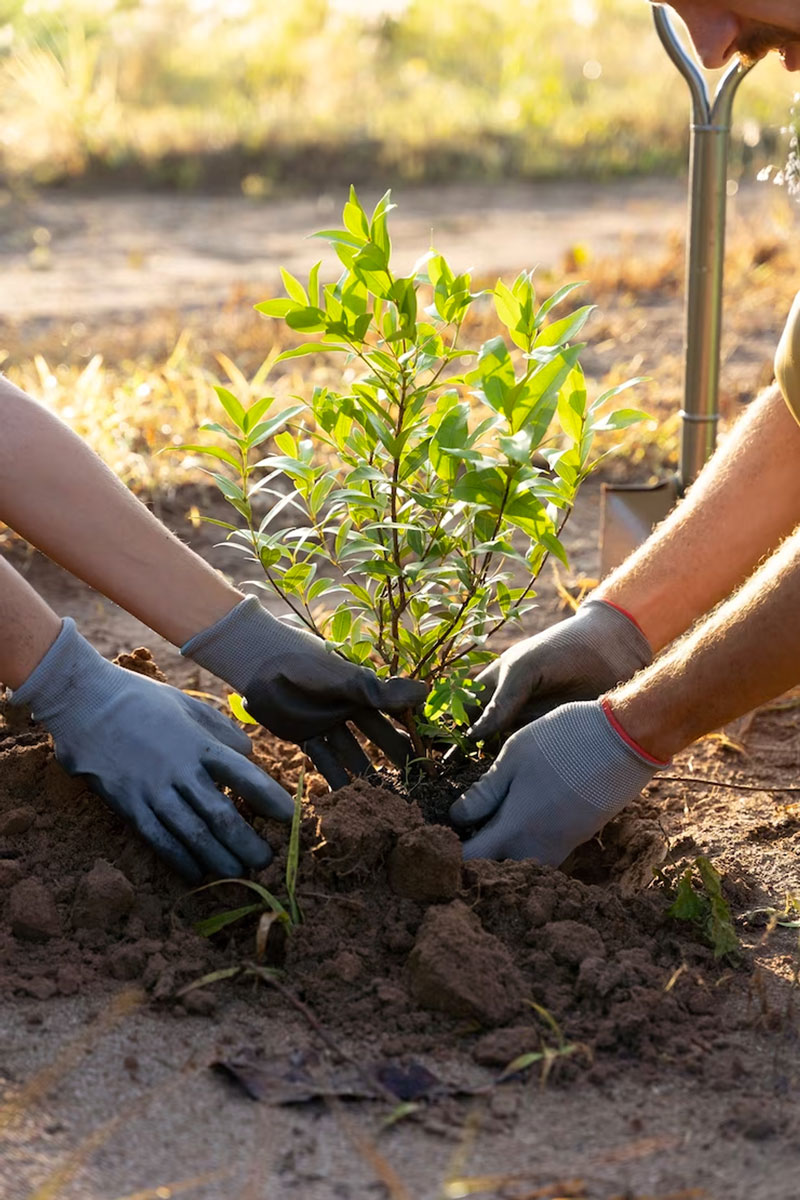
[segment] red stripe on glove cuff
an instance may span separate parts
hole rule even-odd
[[[605,598],[600,598],[598,602],[605,604],[615,609],[628,619],[645,637],[647,636],[639,623],[630,611],[615,603]]]
[[[608,700],[602,698],[601,706],[611,726],[627,745],[646,761],[657,767],[663,767],[668,765],[669,760],[659,760],[641,747],[624,729],[615,715]]]

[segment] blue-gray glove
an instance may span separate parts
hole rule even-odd
[[[468,826],[486,822],[463,846],[464,858],[522,859],[531,858],[543,865],[559,866],[577,846],[593,837],[618,812],[636,798],[662,764],[644,754],[613,725],[600,701],[566,704],[520,730],[507,740],[493,766],[451,807],[450,816],[455,825]]]
[[[468,735],[477,740],[484,740],[529,723],[545,713],[569,702],[594,699],[632,676],[653,660],[650,645],[639,627],[621,610],[601,600],[590,600],[579,607],[575,615],[538,634],[515,643],[477,676],[476,682],[483,685],[479,706],[470,716],[474,721]]]
[[[351,720],[398,765],[404,765],[411,753],[410,740],[381,715],[381,710],[397,716],[420,706],[428,691],[421,682],[400,678],[380,679],[372,670],[347,661],[320,638],[274,617],[253,597],[246,598],[210,628],[194,636],[180,651],[244,695],[248,712],[276,736],[301,745],[332,787],[345,786],[350,774],[368,774],[372,769],[368,759],[345,723]]]
[[[207,871],[224,878],[240,876],[249,868],[261,868],[271,860],[271,850],[215,785],[227,785],[259,815],[290,821],[294,804],[289,794],[245,756],[251,752],[251,741],[233,722],[209,706],[171,686],[147,678],[109,663],[81,636],[71,618],[65,618],[57,640],[21,687],[12,692],[11,704],[25,706],[53,736],[56,758],[69,774],[84,776],[91,787],[154,848],[157,854],[190,881],[196,882]]]

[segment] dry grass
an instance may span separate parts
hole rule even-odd
[[[413,180],[461,177],[560,176],[681,169],[685,158],[684,131],[672,118],[688,108],[686,90],[657,41],[648,7],[642,0],[576,0],[559,7],[542,0],[414,0],[391,4],[304,0],[281,6],[258,0],[239,0],[235,7],[183,0],[162,4],[116,4],[87,0],[28,4],[15,0],[0,43],[0,157],[6,174],[38,180],[139,178],[178,188],[231,185],[262,196],[298,178],[318,184],[373,177]],[[781,130],[788,118],[793,86],[776,62],[759,67],[737,101],[737,125],[745,137],[739,156],[762,165],[781,160]]]
[[[264,320],[251,306],[264,295],[237,290],[222,309],[151,312],[138,324],[118,327],[69,322],[50,324],[44,331],[10,327],[4,330],[5,370],[13,381],[59,413],[134,490],[144,493],[166,491],[197,473],[194,460],[159,452],[196,438],[198,426],[217,412],[212,382],[223,381],[244,399],[269,391],[280,403],[295,394],[307,396],[314,384],[337,384],[342,361],[321,356],[278,365],[262,380],[275,355],[299,339],[280,322]],[[599,307],[587,331],[589,344],[582,359],[591,384],[597,391],[637,374],[650,379],[636,390],[635,402],[656,417],[653,427],[633,431],[611,471],[657,471],[675,459],[683,368],[683,246],[670,239],[659,259],[644,263],[632,255],[609,261],[563,263],[564,271],[541,275],[539,289],[543,296],[570,277],[587,280],[582,296]],[[729,248],[721,400],[724,426],[771,378],[772,353],[798,281],[790,242],[755,233],[742,234]],[[476,345],[499,331],[489,299],[476,304],[464,333],[465,344]]]

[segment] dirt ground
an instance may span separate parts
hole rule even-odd
[[[10,1199],[118,1200],[183,1194],[201,1200],[500,1197],[795,1200],[800,1169],[800,1050],[796,1004],[798,930],[753,910],[784,910],[787,895],[798,894],[800,698],[794,694],[683,753],[635,806],[574,859],[569,874],[525,865],[461,864],[453,833],[424,823],[413,801],[360,786],[332,795],[311,779],[298,890],[306,921],[284,947],[272,945],[256,960],[255,917],[206,940],[192,931],[192,921],[219,909],[222,899],[192,898],[94,797],[60,771],[41,732],[0,718],[0,1193]],[[80,240],[80,228],[146,230],[161,246],[191,228],[220,246],[216,294],[252,282],[259,223],[231,220],[242,241],[230,261],[218,202],[178,200],[168,223],[152,220],[155,201],[47,199],[47,227],[71,230],[75,239],[64,263],[38,274],[13,234],[40,219],[42,207],[9,221],[0,246],[21,302],[5,311],[18,328],[35,314],[52,319],[69,293],[72,318],[90,323],[114,310],[114,290],[91,280],[113,278],[115,239]],[[531,250],[510,235],[509,213],[551,224],[550,261],[595,238],[611,263],[639,232],[648,249],[636,262],[659,258],[682,217],[680,191],[653,184],[543,200],[517,189],[490,199],[507,239],[494,247],[497,268],[528,264]],[[8,551],[35,586],[109,656],[145,643],[173,682],[221,696],[221,686],[120,610],[18,544]],[[668,917],[670,879],[702,853],[721,870],[743,953],[718,962],[695,929]],[[754,338],[728,341],[726,387],[731,406],[763,383],[776,314],[759,311]],[[680,357],[680,289],[661,288],[656,306],[627,306],[640,355],[659,327],[658,354],[665,360]],[[566,530],[572,581],[596,576],[600,486],[591,484]],[[159,503],[160,514],[224,570],[231,564],[184,520],[194,497],[183,490]],[[299,752],[259,734],[255,752],[288,787],[298,777]],[[137,260],[126,301],[130,317],[162,299],[162,279]],[[783,221],[766,189],[732,215],[778,239]],[[446,202],[464,249],[489,197],[478,191]],[[185,992],[201,976],[246,962],[284,964],[277,984],[243,974]],[[530,629],[565,616],[565,603],[548,575]],[[280,892],[286,831],[269,829],[278,855],[261,880]],[[507,1064],[527,1053],[544,1054],[523,1073],[497,1082]],[[207,269],[197,245],[185,247],[185,281]],[[424,195],[417,220],[431,220],[436,197]],[[474,260],[491,270],[488,247],[474,241]],[[290,215],[284,209],[267,214],[273,231]],[[237,888],[223,904],[247,903]]]

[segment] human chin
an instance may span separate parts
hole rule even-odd
[[[793,72],[800,71],[800,41],[794,41],[785,46],[781,52],[781,58],[786,69]]]

